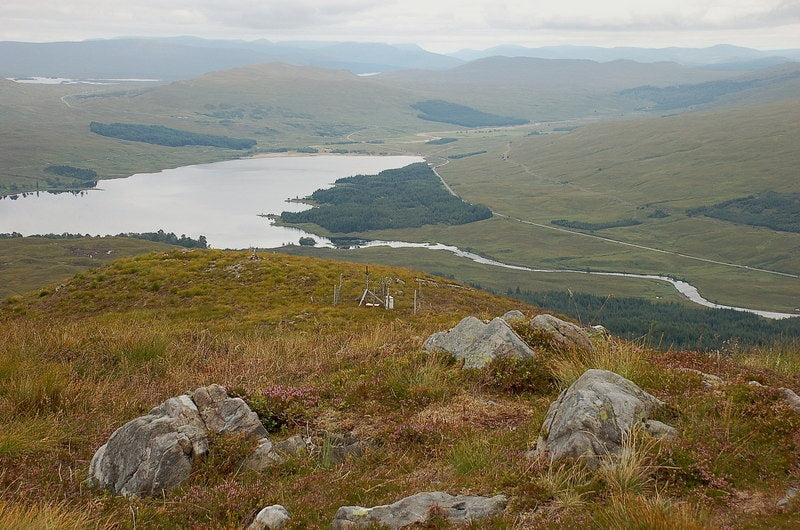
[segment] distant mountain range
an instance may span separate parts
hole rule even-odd
[[[499,46],[481,50],[463,50],[449,55],[465,61],[471,61],[491,56],[528,57],[544,59],[579,59],[606,62],[618,60],[630,60],[643,63],[674,62],[687,66],[721,69],[748,70],[771,66],[782,63],[800,60],[800,49],[765,51],[728,45],[720,45],[704,48],[684,48],[672,47],[655,49],[651,48],[620,47],[608,48],[585,46],[573,46],[567,45],[535,48],[530,48],[519,46]]]
[[[800,50],[763,51],[727,45],[704,48],[607,48],[580,46],[565,46],[534,48],[515,46],[500,46],[483,50],[464,50],[448,55],[431,53],[416,45],[392,45],[381,43],[330,42],[290,42],[211,40],[192,37],[166,38],[125,38],[76,42],[31,43],[6,41],[0,43],[0,76],[14,78],[40,76],[78,79],[105,78],[149,78],[167,81],[191,78],[210,72],[259,63],[282,62],[293,65],[340,69],[362,74],[412,69],[423,70],[447,70],[475,60],[495,56],[580,60],[603,62],[626,60],[643,63],[672,62],[687,66],[729,70],[752,70],[792,61],[800,61]]]

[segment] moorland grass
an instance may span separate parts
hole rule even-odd
[[[561,351],[542,352],[541,367],[497,365],[483,372],[464,371],[450,359],[422,354],[419,346],[430,333],[451,327],[469,313],[485,319],[517,307],[534,316],[536,308],[410,270],[370,266],[371,275],[393,279],[398,300],[395,312],[361,308],[355,304],[365,279],[362,265],[263,253],[260,260],[249,260],[250,252],[176,251],[123,259],[65,282],[63,289],[41,297],[36,293],[5,302],[0,311],[0,344],[6,378],[0,389],[0,489],[7,507],[24,507],[39,518],[54,510],[66,519],[81,514],[75,527],[243,527],[260,507],[280,502],[291,511],[295,528],[326,528],[339,505],[383,505],[415,492],[439,489],[453,493],[508,494],[511,508],[483,528],[571,527],[582,522],[598,528],[636,517],[684,527],[727,525],[737,514],[753,518],[730,500],[746,491],[773,499],[754,520],[761,524],[797,522],[797,512],[780,512],[773,504],[796,474],[798,419],[783,405],[774,386],[798,387],[797,377],[778,370],[768,350],[760,363],[684,352],[663,354],[613,339],[598,343],[594,358]],[[159,499],[126,499],[89,491],[82,486],[92,454],[116,428],[168,398],[210,383],[222,384],[251,403],[271,425],[273,440],[315,431],[352,432],[370,443],[363,457],[337,464],[312,456],[294,456],[264,476],[243,470],[237,465],[249,444],[232,436],[214,439],[214,455],[199,463],[184,486]],[[672,445],[632,436],[629,451],[597,471],[576,463],[531,463],[523,455],[534,443],[549,404],[574,373],[605,362],[669,404],[659,418],[678,427],[680,439]],[[719,374],[733,383],[712,391],[683,367]],[[424,279],[426,302],[415,316],[411,302],[416,279]],[[334,307],[326,292],[344,277],[344,302]],[[0,515],[0,527],[12,526],[19,516],[11,508]],[[769,389],[746,386],[748,377],[756,377]],[[155,274],[163,284],[157,292],[147,288]],[[181,294],[190,283],[203,295]],[[204,310],[210,303],[224,311]]]

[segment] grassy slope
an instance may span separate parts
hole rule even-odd
[[[522,63],[509,83],[496,84],[498,66],[490,60],[465,70],[454,69],[451,74],[413,73],[405,77],[359,77],[349,72],[271,63],[237,68],[153,88],[26,85],[0,79],[0,115],[4,116],[0,136],[5,149],[0,154],[0,184],[17,184],[22,189],[32,189],[47,176],[42,169],[51,164],[91,168],[107,179],[135,173],[241,156],[242,152],[197,147],[169,148],[98,137],[87,130],[89,121],[155,124],[196,132],[257,139],[262,150],[278,147],[292,148],[343,140],[354,131],[368,131],[368,136],[360,139],[396,139],[414,131],[429,129],[432,124],[419,120],[410,105],[421,100],[435,98],[458,101],[482,110],[529,119],[542,119],[546,109],[548,119],[615,117],[633,109],[633,103],[609,95],[612,90],[644,83],[648,79],[681,81],[714,79],[726,75],[665,65],[632,65],[625,62],[602,67],[590,62],[575,62],[565,69],[553,67],[543,77],[541,65]],[[560,87],[539,86],[543,80],[559,79]],[[380,153],[383,148],[366,144],[358,147]],[[564,91],[564,82],[577,88]]]
[[[0,239],[0,300],[13,295],[19,295],[63,281],[78,273],[107,264],[121,257],[127,257],[157,250],[175,249],[175,246],[128,238],[103,237],[68,239],[26,238]]]
[[[360,129],[371,129],[374,136],[390,136],[409,131],[421,123],[410,105],[419,99],[402,89],[393,89],[346,72],[275,64],[239,68],[149,89],[99,89],[81,85],[53,86],[19,84],[5,80],[0,81],[0,114],[3,118],[0,136],[4,148],[0,156],[0,183],[9,187],[16,183],[20,190],[46,186],[44,168],[50,164],[76,166],[95,170],[101,178],[123,177],[132,174],[247,155],[241,151],[195,146],[173,148],[101,137],[90,132],[87,125],[92,121],[156,124],[194,132],[256,139],[261,150],[279,147],[297,148],[334,139],[342,140],[345,135]],[[242,111],[242,116],[226,118],[224,113]],[[223,117],[207,116],[216,113]]]
[[[574,60],[548,60],[520,57],[492,57],[475,61],[452,69],[436,72],[408,70],[381,74],[377,78],[387,84],[425,92],[428,96],[479,108],[484,111],[538,121],[558,121],[577,118],[600,119],[616,119],[635,110],[641,103],[615,95],[618,90],[649,84],[657,86],[700,82],[729,77],[730,73],[711,72],[666,63],[645,65],[627,61],[604,63]]]
[[[543,353],[535,363],[466,373],[444,359],[420,354],[420,344],[429,333],[447,328],[469,313],[485,318],[519,307],[531,316],[537,309],[403,269],[370,266],[371,277],[389,280],[398,306],[394,312],[356,308],[354,300],[363,286],[363,266],[267,253],[254,262],[246,252],[175,251],[120,260],[77,276],[57,292],[5,301],[0,309],[0,427],[0,486],[3,492],[0,526],[13,526],[23,519],[58,527],[242,527],[260,506],[281,502],[293,513],[293,528],[327,528],[338,505],[379,505],[419,491],[441,489],[454,493],[507,494],[512,499],[507,513],[480,527],[511,528],[614,526],[652,518],[666,529],[728,526],[787,527],[800,523],[796,507],[783,514],[773,504],[796,479],[800,420],[784,405],[776,391],[746,385],[751,378],[772,386],[800,387],[797,351],[766,351],[752,357],[737,352],[732,359],[683,353],[659,355],[613,339],[599,344],[597,354]],[[289,396],[295,390],[308,397],[292,401],[286,413],[287,427],[272,437],[278,439],[313,428],[339,432],[353,429],[372,444],[364,457],[333,466],[311,458],[294,458],[264,477],[238,470],[243,444],[227,437],[215,441],[211,456],[199,464],[185,486],[160,500],[128,500],[90,492],[81,486],[92,454],[114,429],[169,397],[211,382],[225,384],[248,396],[272,387]],[[590,472],[579,466],[530,465],[521,454],[534,442],[549,402],[586,367],[606,367],[627,376],[670,404],[662,419],[679,427],[679,441],[668,446],[638,439],[621,473]],[[733,384],[713,391],[678,367],[691,367],[720,375]],[[421,314],[411,314],[412,290],[424,278]],[[343,281],[343,304],[331,306],[332,287]]]

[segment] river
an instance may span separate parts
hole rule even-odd
[[[362,245],[365,247],[378,246],[388,246],[392,248],[421,248],[451,252],[455,255],[482,264],[527,272],[561,274],[565,273],[610,276],[663,281],[672,284],[677,291],[693,302],[702,306],[718,309],[727,309],[755,314],[767,318],[777,320],[800,317],[800,313],[786,313],[729,306],[711,302],[700,295],[698,289],[689,283],[666,276],[617,272],[608,272],[562,269],[541,269],[509,264],[483,257],[474,253],[469,252],[453,246],[436,243],[414,243],[394,241],[373,241]]]

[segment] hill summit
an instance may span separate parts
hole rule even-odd
[[[334,519],[349,528],[362,516],[401,509],[400,499],[435,500],[424,512],[425,527],[447,528],[462,502],[494,501],[482,520],[456,519],[473,528],[612,527],[684,528],[757,526],[792,527],[800,523],[793,487],[798,483],[800,414],[790,396],[800,387],[800,357],[796,349],[732,350],[711,355],[688,352],[657,352],[601,333],[581,347],[555,344],[529,324],[540,309],[427,274],[385,266],[368,266],[262,252],[177,250],[122,259],[34,293],[6,298],[0,307],[0,439],[1,527],[245,527],[263,507],[280,504],[290,528],[328,528]],[[218,428],[204,435],[207,443],[182,485],[156,498],[117,497],[84,487],[93,453],[122,425],[146,415],[155,421],[173,397],[191,396],[198,404],[207,393],[220,403],[246,404],[283,456],[262,470],[253,470],[242,462],[258,448],[253,440]],[[615,454],[551,461],[528,452],[551,443],[555,431],[547,426],[556,402],[572,399],[566,389],[590,376],[612,381],[650,403],[648,425],[674,425],[674,434],[662,439],[638,428],[635,412]],[[426,337],[452,329],[468,315],[484,322],[514,310],[505,325],[536,354],[527,359],[501,358],[468,370],[446,353],[423,351]],[[618,411],[600,407],[597,418],[603,424]],[[365,301],[393,297],[394,309]],[[603,398],[602,383],[591,387]]]

